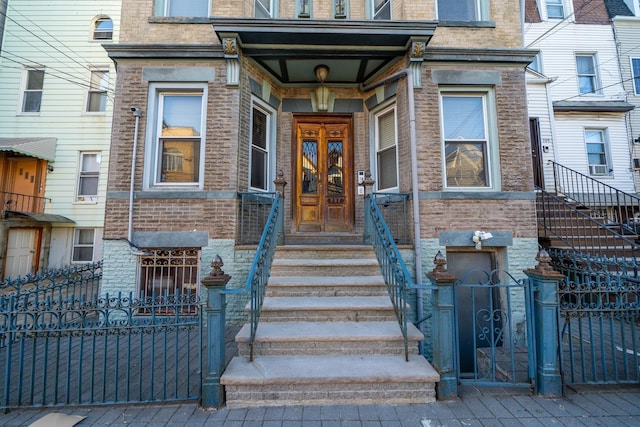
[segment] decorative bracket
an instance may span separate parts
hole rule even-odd
[[[224,55],[226,62],[226,84],[230,86],[235,86],[239,85],[239,79],[240,69],[238,48],[237,35],[230,35],[232,36],[222,38],[222,42],[224,51]]]
[[[426,47],[426,41],[420,40],[412,40],[410,48],[409,57],[409,69],[411,70],[413,79],[413,84],[414,88],[422,88],[421,67],[424,60],[424,55]]]

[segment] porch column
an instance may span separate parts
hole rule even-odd
[[[535,268],[523,271],[531,281],[534,293],[534,320],[537,365],[536,370],[536,386],[539,394],[550,396],[562,396],[562,380],[560,375],[558,333],[559,335],[558,310],[558,283],[565,277],[550,266],[551,258],[543,248],[536,257],[538,264]]]
[[[457,379],[455,361],[455,346],[454,319],[455,313],[453,295],[453,283],[457,278],[446,270],[446,259],[439,250],[434,259],[435,268],[427,275],[433,285],[438,287],[433,292],[432,300],[433,320],[433,365],[440,375],[440,381],[436,387],[436,395],[438,400],[448,400],[457,397]]]
[[[222,290],[232,277],[224,273],[221,268],[223,264],[221,257],[217,256],[211,262],[212,272],[200,282],[206,288],[207,302],[205,310],[206,320],[206,346],[205,375],[203,379],[201,405],[205,408],[220,408],[224,402],[224,395],[222,386],[220,382],[220,378],[225,367],[225,319],[226,297]]]

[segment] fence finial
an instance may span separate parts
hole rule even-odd
[[[441,251],[438,251],[434,258],[434,262],[435,268],[434,266],[433,272],[444,272],[446,271],[446,267],[445,267],[447,263],[445,256],[443,255]]]
[[[217,254],[213,259],[211,263],[212,269],[209,275],[210,276],[212,277],[221,276],[225,274],[222,268],[224,264],[221,257]]]

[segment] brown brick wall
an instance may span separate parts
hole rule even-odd
[[[525,23],[537,23],[542,22],[538,5],[536,0],[525,0]]]
[[[609,25],[610,22],[607,10],[605,5],[604,0],[574,0],[573,3],[575,14],[575,23],[581,24]]]

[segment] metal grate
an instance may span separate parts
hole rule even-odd
[[[148,255],[138,256],[138,268],[139,288],[141,297],[148,296],[192,294],[197,293],[199,280],[200,254],[199,248],[147,249]]]

